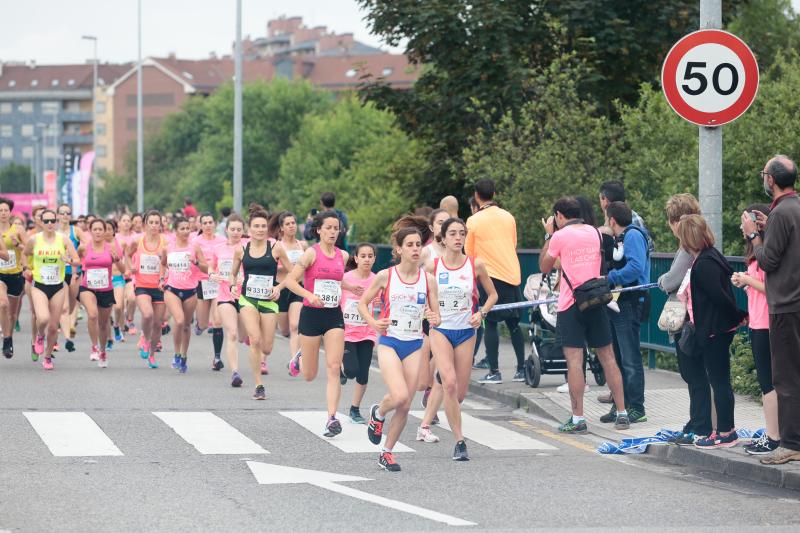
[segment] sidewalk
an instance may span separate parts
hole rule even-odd
[[[615,443],[624,438],[653,436],[661,429],[680,430],[688,419],[689,403],[686,386],[678,373],[645,368],[646,395],[645,402],[648,421],[632,425],[631,429],[623,432],[613,430],[613,425],[599,423],[599,417],[608,412],[611,406],[597,402],[597,395],[607,392],[607,387],[597,386],[590,372],[586,378],[591,389],[584,396],[584,410],[590,434]],[[699,467],[721,474],[734,476],[775,486],[800,490],[800,461],[778,466],[761,465],[758,457],[748,456],[741,445],[732,448],[709,450],[669,445],[651,445],[645,455],[674,464]],[[487,370],[473,370],[470,392],[516,407],[524,409],[532,414],[562,422],[570,415],[570,394],[557,392],[555,388],[565,382],[562,375],[542,375],[539,388],[531,388],[524,383],[510,381],[516,368],[514,353],[510,343],[501,341],[499,358],[500,368],[504,380],[502,384],[481,384],[477,381],[486,374]],[[764,426],[761,405],[754,400],[736,395],[735,427],[754,431]],[[485,352],[482,347],[475,360],[483,358]],[[530,351],[526,346],[526,357]]]

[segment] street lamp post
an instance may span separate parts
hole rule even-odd
[[[141,0],[138,0],[138,50],[137,73],[137,118],[136,122],[137,128],[137,209],[140,213],[144,212],[144,181],[143,158],[143,129],[142,106],[142,58],[141,49],[142,33]]]
[[[98,77],[98,65],[97,42],[97,37],[92,35],[84,35],[80,38],[84,40],[88,40],[93,42],[94,57],[93,58],[93,75],[92,98],[92,146],[96,162],[97,154],[97,125],[96,116],[97,112],[96,105],[96,97]],[[93,210],[96,206],[97,190],[97,177],[94,171],[95,165],[92,166],[93,204]]]
[[[235,56],[234,102],[234,141],[233,182],[233,207],[234,211],[241,213],[243,200],[242,195],[242,80],[243,76],[242,71],[241,14],[241,0],[237,0],[236,5],[236,33]]]

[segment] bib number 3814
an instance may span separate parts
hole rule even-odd
[[[339,306],[341,295],[341,282],[336,280],[325,280],[317,279],[314,283],[314,294],[322,301],[324,308],[334,308]]]

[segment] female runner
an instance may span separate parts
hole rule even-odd
[[[289,362],[289,373],[295,377],[302,371],[305,381],[312,381],[318,373],[320,344],[324,343],[326,357],[327,381],[326,395],[328,416],[325,427],[324,435],[329,438],[340,434],[342,430],[341,422],[335,418],[341,392],[340,375],[344,349],[344,323],[342,310],[340,306],[341,294],[341,283],[348,254],[335,246],[339,231],[340,220],[334,211],[325,211],[316,215],[313,221],[313,229],[319,236],[319,243],[305,251],[285,280],[286,286],[296,294],[304,297],[299,321],[300,349]],[[302,287],[298,282],[301,277],[305,280]]]
[[[217,309],[218,283],[209,280],[208,274],[201,272],[198,279],[196,317],[194,331],[195,335],[200,335],[210,326],[212,334],[215,358],[219,358],[222,349],[223,339],[223,332],[218,320]],[[192,241],[200,247],[208,264],[212,264],[214,249],[227,240],[215,234],[216,224],[213,215],[209,213],[204,213],[199,216],[200,224],[200,233],[192,235]]]
[[[379,465],[389,471],[400,471],[400,465],[394,461],[392,451],[406,423],[412,399],[416,391],[423,340],[422,321],[425,317],[434,328],[439,325],[437,286],[436,279],[421,268],[422,236],[417,229],[410,227],[397,230],[392,237],[395,258],[399,258],[399,264],[379,272],[372,284],[359,301],[359,312],[379,334],[378,358],[382,376],[389,391],[379,403],[372,406],[367,431],[369,440],[376,445],[381,443],[385,417],[391,410],[396,411],[389,426],[387,438],[379,458]],[[383,290],[383,307],[380,320],[369,315],[368,304]]]
[[[161,284],[163,271],[161,257],[166,246],[166,239],[161,233],[161,217],[158,211],[152,210],[147,212],[144,218],[146,229],[144,234],[129,245],[126,251],[129,260],[132,266],[135,289],[136,302],[141,316],[141,335],[139,341],[140,356],[148,361],[148,366],[154,369],[158,367],[153,351],[159,343],[161,335],[161,323],[165,312],[164,295]]]
[[[0,198],[0,234],[3,245],[9,256],[5,259],[0,258],[0,327],[3,333],[3,345],[2,349],[4,357],[9,358],[14,356],[13,341],[13,331],[19,315],[25,283],[22,273],[25,266],[22,251],[27,241],[27,234],[12,222],[13,201],[5,198]]]
[[[98,367],[107,368],[107,344],[110,334],[110,321],[112,309],[115,301],[113,282],[112,265],[121,271],[125,270],[124,262],[114,240],[110,245],[106,237],[106,222],[101,219],[94,219],[89,227],[91,238],[90,243],[79,245],[78,254],[82,260],[82,270],[84,274],[80,283],[79,295],[81,304],[86,308],[88,320],[88,330],[92,346],[89,360],[98,361]]]
[[[64,310],[60,318],[60,327],[65,339],[65,347],[68,352],[75,351],[74,340],[77,317],[78,292],[80,284],[80,269],[66,265],[64,281],[69,289],[66,297]],[[72,210],[69,204],[64,203],[59,206],[57,212],[58,218],[56,230],[69,239],[76,250],[86,238],[84,232],[78,227],[70,223]]]
[[[467,232],[466,224],[459,218],[450,218],[442,225],[439,237],[446,247],[445,254],[428,262],[425,269],[437,279],[441,322],[439,326],[431,330],[430,336],[435,365],[441,385],[437,384],[433,391],[443,390],[446,416],[456,443],[452,459],[463,462],[469,459],[462,431],[460,404],[466,394],[470,378],[475,340],[475,331],[497,300],[497,295],[485,265],[480,258],[471,259],[464,255],[463,248]],[[424,440],[425,433],[430,433],[429,426],[441,403],[441,393],[434,393],[429,400],[421,425],[417,432],[417,440]],[[475,312],[478,291],[476,281],[480,282],[488,297],[483,306]]]
[[[197,304],[197,293],[199,272],[207,273],[208,267],[202,249],[198,244],[192,244],[189,239],[191,231],[189,222],[186,218],[178,216],[174,219],[175,240],[167,245],[162,252],[162,267],[166,268],[166,284],[164,294],[165,304],[174,321],[175,327],[173,333],[174,356],[172,367],[185,374],[187,370],[188,347],[191,338],[190,327]]]
[[[250,342],[250,363],[256,385],[253,400],[264,400],[266,396],[261,377],[261,358],[271,353],[273,347],[276,328],[278,307],[277,302],[284,284],[276,282],[278,261],[289,261],[284,251],[275,248],[268,238],[268,222],[269,216],[264,210],[255,210],[250,212],[249,227],[250,242],[243,248],[237,249],[234,255],[229,282],[233,296],[240,294],[238,300],[241,318]],[[240,267],[244,270],[244,278],[240,293],[237,286],[236,277]]]
[[[128,275],[124,277],[124,287],[123,294],[124,298],[118,298],[116,288],[115,291],[115,298],[118,302],[115,305],[115,318],[117,306],[121,306],[122,310],[122,315],[115,323],[118,325],[123,324],[122,320],[124,319],[124,325],[123,332],[132,336],[136,335],[137,331],[134,322],[134,318],[136,303],[133,280],[130,275],[130,268],[128,268]],[[123,213],[119,219],[116,237],[117,242],[123,251],[127,249],[133,241],[137,239],[140,235],[133,231],[132,216],[127,213]]]
[[[284,211],[272,216],[270,220],[270,233],[279,239],[276,246],[284,249],[292,265],[279,265],[277,281],[282,282],[308,247],[307,242],[296,240],[297,226],[296,217],[290,211]],[[279,301],[278,327],[283,335],[289,338],[290,353],[295,354],[299,348],[299,339],[298,328],[300,312],[302,308],[302,298],[288,289],[283,289]]]
[[[226,356],[231,372],[231,387],[241,387],[243,381],[239,373],[238,360],[239,318],[239,305],[231,292],[231,277],[236,279],[235,287],[239,287],[241,276],[241,269],[232,277],[233,257],[242,250],[242,236],[244,232],[244,220],[237,214],[230,214],[226,222],[227,241],[217,247],[214,251],[214,270],[209,278],[219,283],[219,289],[217,309],[224,332],[226,343]],[[225,367],[220,359],[215,359],[211,368],[218,371]]]
[[[58,323],[63,310],[66,289],[64,284],[65,268],[67,262],[76,267],[80,264],[77,253],[71,241],[56,231],[56,215],[53,210],[45,209],[40,212],[44,230],[27,241],[24,252],[28,259],[28,263],[33,265],[32,273],[27,274],[32,280],[31,297],[36,318],[35,336],[33,345],[35,360],[44,353],[43,369],[53,370],[52,354],[58,333]],[[47,342],[45,348],[45,332]]]

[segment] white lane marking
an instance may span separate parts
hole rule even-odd
[[[323,433],[328,412],[322,411],[280,411],[279,414],[291,420],[318,437],[341,450],[347,453],[369,453],[382,451],[380,445],[374,445],[368,440],[366,425],[354,424],[348,416],[337,412],[337,417],[342,424],[343,430],[341,434],[331,438],[323,437]],[[411,452],[415,451],[399,442],[394,447],[393,452]]]
[[[120,456],[124,455],[96,423],[93,419],[83,412],[23,412],[25,417],[54,456],[65,457],[112,456]]]
[[[462,407],[471,409],[476,410],[492,410],[492,407],[489,406],[480,402],[474,401],[475,400],[464,399],[462,402]]]
[[[248,466],[259,484],[299,484],[306,483],[326,490],[428,519],[454,526],[470,526],[478,524],[441,513],[379,496],[338,484],[339,482],[370,481],[366,478],[283,466],[258,462],[248,461]]]
[[[213,454],[225,455],[242,454],[265,454],[270,453],[244,435],[235,428],[211,412],[154,412],[152,413],[171,428],[183,439],[190,444],[199,452],[206,455]]]
[[[493,423],[462,413],[462,431],[466,439],[476,442],[494,450],[554,450],[558,448]],[[451,430],[444,412],[440,410],[439,415],[440,421],[439,426],[451,432]],[[416,418],[422,419],[425,411],[411,411],[410,414]]]

